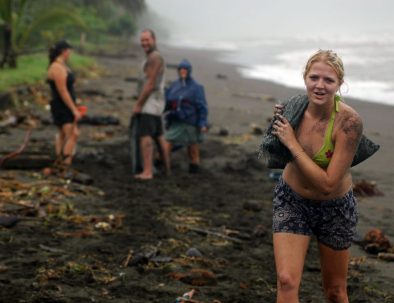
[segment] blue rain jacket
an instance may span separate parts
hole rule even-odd
[[[167,124],[170,124],[174,121],[181,121],[200,128],[207,127],[207,123],[208,109],[203,86],[196,81],[191,77],[192,67],[188,60],[184,59],[178,64],[178,70],[185,67],[188,71],[188,75],[186,79],[182,79],[180,78],[172,83],[165,92],[166,106],[165,108]]]

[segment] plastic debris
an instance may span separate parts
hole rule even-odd
[[[183,303],[192,302],[189,300],[191,300],[195,292],[195,291],[193,288],[192,290],[183,294],[182,297],[180,297],[176,298],[175,302],[173,303]]]

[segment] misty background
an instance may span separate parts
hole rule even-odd
[[[333,49],[341,56],[345,64],[346,82],[343,94],[363,99],[394,105],[394,81],[392,75],[394,68],[394,2],[389,0],[333,0],[325,2],[319,2],[311,0],[271,0],[267,1],[257,0],[202,0],[198,1],[176,0],[146,0],[147,11],[139,26],[149,26],[157,32],[159,42],[175,47],[212,49],[222,51],[218,59],[239,65],[239,73],[246,77],[269,80],[293,87],[303,87],[301,74],[305,63],[309,56],[318,49]]]
[[[162,18],[162,26],[169,30],[171,38],[177,37],[197,39],[236,39],[291,37],[323,38],[327,35],[340,38],[349,35],[361,35],[382,34],[382,36],[393,34],[394,22],[393,14],[394,8],[394,2],[390,0],[333,0],[325,2],[310,0],[300,0],[296,1],[288,0],[212,0],[189,1],[185,0],[146,0],[148,8]]]

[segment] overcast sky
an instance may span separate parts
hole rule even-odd
[[[389,32],[394,33],[394,0],[332,0],[328,1],[304,0],[162,0],[146,0],[150,10],[161,16],[165,21],[165,25],[171,33],[182,36],[190,36],[190,38],[221,39],[291,36],[321,37],[325,35],[358,35],[373,34],[377,35]]]

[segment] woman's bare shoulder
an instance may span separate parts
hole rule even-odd
[[[63,64],[57,63],[59,62],[53,62],[49,67],[47,73],[47,77],[49,80],[53,80],[58,77],[60,76],[61,77],[67,74],[67,71]]]

